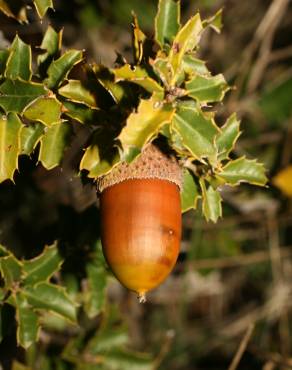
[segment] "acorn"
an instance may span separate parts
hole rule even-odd
[[[130,164],[123,162],[117,166],[107,175],[98,181],[98,187],[101,194],[100,200],[101,210],[101,238],[104,256],[113,273],[120,282],[130,290],[137,292],[140,302],[144,302],[146,292],[154,288],[164,281],[175,265],[179,252],[181,233],[181,206],[180,201],[181,169],[175,157],[165,153],[154,144],[150,144],[143,150],[141,155]]]

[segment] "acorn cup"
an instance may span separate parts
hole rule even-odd
[[[145,293],[154,288],[165,280],[175,265],[179,252],[181,233],[181,206],[180,201],[181,169],[176,159],[172,156],[167,155],[151,143],[146,147],[138,158],[129,164],[123,162],[116,167],[107,175],[98,181],[98,187],[101,193],[100,197],[102,226],[101,238],[104,255],[113,273],[124,286],[133,291],[137,292],[140,302],[146,302]]]

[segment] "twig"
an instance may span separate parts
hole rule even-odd
[[[243,355],[249,342],[253,332],[254,328],[254,324],[253,323],[249,325],[243,338],[242,339],[237,351],[228,369],[229,370],[236,370]]]

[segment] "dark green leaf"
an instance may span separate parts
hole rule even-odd
[[[71,126],[66,122],[61,122],[50,127],[46,128],[45,133],[42,137],[40,142],[41,142],[39,157],[39,159],[45,168],[49,170],[59,165],[63,157],[64,151],[67,147],[72,130]]]
[[[208,27],[208,26],[212,28],[218,33],[220,33],[222,26],[222,9],[218,10],[215,15],[203,21],[203,25],[204,27]]]
[[[189,96],[197,100],[202,104],[213,102],[217,102],[222,100],[224,96],[226,91],[228,91],[228,86],[222,74],[214,76],[203,76],[197,75],[193,77],[190,81],[186,83],[186,90]]]
[[[45,281],[49,281],[49,280],[54,273],[59,270],[63,260],[59,253],[58,249],[56,244],[45,248],[42,254],[31,260],[23,261],[23,270],[25,271],[26,275],[24,282],[25,285],[33,285],[37,283]]]
[[[218,190],[212,189],[214,188],[210,185],[207,190],[206,187],[205,180],[201,179],[200,184],[202,192],[202,205],[203,213],[207,221],[212,220],[215,224],[222,215],[222,208],[221,204],[222,200],[221,196]]]
[[[20,135],[22,127],[23,126],[18,116],[14,113],[9,113],[8,116],[1,116],[0,119],[0,177],[0,182],[9,179],[13,180],[13,176],[16,169],[18,169],[18,156],[21,150]]]
[[[189,170],[185,169],[184,168],[183,175],[183,187],[181,193],[181,204],[182,212],[185,212],[191,209],[196,209],[198,199],[200,196],[198,189],[198,187],[194,179],[194,177],[190,172]]]
[[[28,119],[34,121],[38,121],[49,127],[59,122],[62,112],[62,104],[53,96],[49,97],[40,97],[38,98],[27,106],[22,114]]]
[[[234,147],[235,143],[240,135],[240,121],[237,119],[236,114],[232,114],[221,129],[221,132],[217,135],[216,139],[216,143],[218,150],[218,159],[220,160],[227,159],[229,155],[229,154]]]
[[[34,3],[38,14],[40,18],[43,18],[49,8],[53,8],[53,0],[34,0]]]
[[[83,85],[81,81],[77,80],[69,80],[67,84],[61,87],[58,92],[61,95],[69,99],[74,102],[81,103],[82,103],[90,107],[96,107],[96,103],[94,95]]]
[[[9,57],[8,58],[5,72],[5,76],[9,79],[15,80],[16,79],[30,80],[32,72],[31,69],[31,50],[30,46],[26,44],[16,35],[10,49]]]
[[[155,20],[155,39],[160,45],[163,48],[165,44],[171,45],[174,38],[178,31],[180,27],[180,2],[175,0],[160,0],[158,4],[158,11]]]
[[[67,101],[64,101],[63,104],[66,109],[64,112],[67,116],[71,118],[76,120],[81,123],[96,124],[98,123],[100,119],[99,117],[100,113],[98,109],[93,109],[81,104],[76,103]]]
[[[34,149],[35,149],[41,138],[44,133],[44,126],[39,123],[35,123],[28,126],[23,127],[21,131],[20,142],[21,140],[21,154],[23,154],[30,155]]]
[[[41,75],[45,74],[49,65],[55,56],[57,56],[59,52],[61,46],[62,36],[62,30],[58,33],[49,25],[42,41],[40,48],[45,51],[44,53],[38,56],[37,61]]]
[[[185,73],[191,76],[191,75],[195,75],[200,74],[198,75],[208,76],[210,73],[206,66],[205,62],[201,60],[196,58],[195,55],[191,54],[186,54],[188,55],[184,55],[182,62],[183,69]]]
[[[7,49],[5,50],[0,50],[0,76],[3,75],[4,72],[6,67],[7,61],[9,55],[9,51]]]
[[[1,274],[5,281],[5,287],[8,289],[12,289],[14,288],[16,283],[17,283],[21,280],[22,274],[22,267],[20,263],[13,255],[9,253],[9,255],[5,257],[0,258],[0,268]]]
[[[11,80],[7,79],[0,87],[0,106],[4,109],[6,113],[11,112],[21,113],[27,105],[38,97],[46,94],[46,90],[42,84],[31,82],[16,80]]]

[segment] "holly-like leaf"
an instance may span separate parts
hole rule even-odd
[[[176,36],[173,42],[169,55],[169,62],[172,67],[173,73],[173,79],[172,83],[173,86],[177,79],[181,66],[182,60],[185,54],[193,50],[197,45],[200,39],[203,28],[199,13],[197,14],[189,20],[181,29]]]
[[[9,55],[9,51],[6,49],[4,50],[0,50],[0,76],[2,76],[4,72],[6,67],[7,61]]]
[[[21,150],[20,135],[21,130],[23,125],[18,117],[15,113],[9,113],[8,116],[1,115],[0,120],[0,182],[9,179],[13,180],[13,176],[16,169],[18,169],[18,156]]]
[[[207,19],[202,22],[204,27],[210,27],[214,29],[215,31],[215,32],[219,33],[221,32],[222,24],[222,9],[220,9],[214,15]]]
[[[106,365],[109,369],[146,370],[153,370],[154,366],[154,360],[150,355],[146,354],[119,348],[116,348],[109,351],[105,354],[104,360],[107,365]]]
[[[62,112],[62,104],[57,100],[55,96],[49,97],[40,97],[35,100],[28,105],[25,109],[23,113],[24,117],[30,120],[34,121],[38,121],[49,127],[53,125],[53,124],[57,124],[60,120]]]
[[[207,190],[206,185],[204,179],[200,179],[200,185],[202,193],[202,207],[203,213],[207,221],[211,220],[212,222],[216,223],[218,219],[222,216],[222,199],[220,194],[218,190],[212,189],[214,188],[210,185]]]
[[[71,101],[84,104],[90,107],[97,107],[94,95],[83,85],[81,81],[77,80],[69,80],[67,84],[61,87],[58,91],[59,94],[71,100]]]
[[[140,64],[142,60],[143,56],[143,44],[146,39],[146,37],[144,33],[141,30],[138,23],[138,20],[135,14],[134,13],[133,20],[133,25],[132,23],[133,29],[133,44],[134,56],[135,64]]]
[[[17,334],[17,341],[19,345],[26,349],[30,347],[33,343],[37,341],[38,335],[38,317],[37,315],[27,301],[25,295],[20,292],[18,292],[15,299],[16,309],[16,318],[18,323]]]
[[[41,254],[35,258],[30,260],[23,261],[23,269],[26,274],[24,281],[24,285],[32,285],[36,284],[40,282],[47,281],[52,277],[55,272],[59,270],[63,260],[59,253],[58,249],[56,244],[45,248]]]
[[[44,127],[42,124],[38,123],[34,123],[34,124],[29,125],[22,128],[20,137],[21,147],[21,154],[23,154],[30,155],[32,152],[36,147],[41,138],[44,133]]]
[[[45,133],[42,137],[40,142],[41,142],[39,157],[39,159],[45,168],[49,170],[59,165],[62,159],[64,151],[68,144],[71,131],[71,126],[66,122],[61,122],[50,127],[46,128]]]
[[[75,65],[82,61],[83,57],[82,51],[74,50],[69,50],[56,60],[52,62],[47,71],[48,76],[46,80],[44,81],[48,88],[53,89],[57,88],[60,84],[67,76],[70,71],[73,67]]]
[[[205,62],[201,60],[196,58],[195,55],[191,54],[187,54],[183,56],[182,64],[182,68],[185,73],[190,76],[194,75],[198,75],[206,76],[210,75],[210,73],[206,66]]]
[[[68,296],[63,288],[59,286],[43,282],[38,284],[33,287],[27,285],[22,291],[26,298],[28,302],[33,308],[38,309],[51,311],[62,316],[67,319],[74,322],[76,321],[76,307],[75,305]]]
[[[197,184],[196,183],[193,176],[188,169],[184,169],[183,174],[183,180],[182,185],[183,185],[181,193],[181,204],[182,212],[185,212],[191,209],[196,209],[197,205],[197,202],[200,196]]]
[[[21,279],[22,275],[22,266],[18,260],[9,252],[8,252],[6,256],[0,257],[0,268],[1,274],[5,282],[5,285],[6,289],[13,289],[17,283],[19,283]]]
[[[63,104],[66,110],[64,110],[64,114],[71,118],[76,120],[81,123],[98,124],[102,118],[101,117],[100,111],[97,109],[91,108],[82,104],[75,103],[70,101],[64,101]]]
[[[31,67],[31,50],[30,46],[26,44],[20,39],[18,35],[16,35],[12,44],[10,48],[9,56],[7,62],[5,73],[5,76],[10,79],[14,80],[19,78],[27,81],[30,80],[32,74]]]
[[[215,137],[219,130],[215,124],[213,118],[205,114],[198,109],[195,104],[184,105],[180,105],[175,114],[171,124],[171,129],[178,133],[182,140],[183,145],[188,149],[193,157],[200,160],[200,159],[208,157],[212,163],[215,159],[217,151],[214,142]]]
[[[113,327],[106,327],[99,331],[97,335],[92,338],[88,345],[88,349],[91,354],[96,355],[104,353],[116,348],[124,347],[129,341],[129,337],[127,331],[125,327],[111,328]]]
[[[163,88],[152,78],[148,75],[148,72],[144,69],[138,66],[132,68],[128,63],[120,68],[114,69],[112,71],[116,79],[116,82],[126,80],[134,83],[141,86],[142,87],[146,90],[151,93],[156,92],[163,92]]]
[[[202,104],[221,101],[224,97],[225,93],[229,90],[229,88],[222,74],[214,76],[204,76],[198,75],[194,76],[191,80],[186,83],[186,90],[188,95],[194,99],[198,100]]]
[[[155,39],[159,44],[163,48],[166,44],[171,45],[175,36],[180,28],[180,2],[175,0],[160,0],[158,4],[158,11],[155,20]]]
[[[49,8],[52,8],[53,10],[53,1],[51,0],[34,0],[34,4],[36,8],[38,14],[40,18],[43,18]]]
[[[289,166],[283,169],[274,176],[272,181],[274,185],[280,189],[286,196],[292,197],[292,165]]]
[[[0,87],[0,106],[4,109],[6,113],[12,112],[21,113],[27,105],[38,97],[46,94],[46,90],[42,84],[32,82],[16,80],[11,80],[7,79]]]
[[[232,114],[221,129],[220,133],[217,135],[216,139],[216,143],[218,150],[218,159],[220,160],[227,159],[237,140],[240,135],[240,121],[237,119],[236,114]]]
[[[171,121],[174,113],[174,108],[169,104],[163,104],[153,97],[148,100],[141,100],[137,112],[132,113],[128,118],[126,124],[118,138],[121,142],[124,152],[124,159],[129,160],[133,160],[145,144],[158,135],[160,128]]]
[[[263,186],[266,184],[267,180],[265,173],[265,169],[263,164],[259,163],[255,160],[251,160],[244,157],[240,157],[239,159],[233,160],[229,162],[217,173],[219,177],[224,179],[229,185],[235,186],[242,182],[247,182],[256,185]]]
[[[62,37],[62,30],[59,32],[57,32],[49,25],[47,29],[39,49],[46,51],[42,54],[38,56],[37,61],[37,62],[41,75],[44,75],[46,73],[47,69],[54,57],[58,55],[61,47]]]

